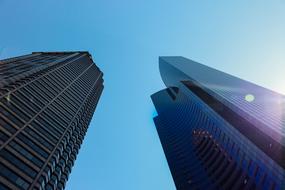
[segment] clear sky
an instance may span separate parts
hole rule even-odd
[[[285,0],[238,0],[234,2],[226,0],[207,1],[175,0],[72,0],[0,0],[0,59],[30,53],[34,51],[51,51],[88,50],[93,56],[94,60],[104,73],[105,88],[76,161],[67,185],[67,190],[113,190],[171,190],[175,189],[152,118],[156,114],[150,99],[150,95],[164,87],[158,69],[158,55],[181,55],[242,78],[280,92],[285,93]]]

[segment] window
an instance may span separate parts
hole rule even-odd
[[[23,172],[27,175],[33,178],[37,175],[36,171],[34,170],[22,161],[5,149],[0,152],[1,157],[5,159],[17,168]]]
[[[56,115],[58,115],[60,119],[61,119],[67,123],[65,124],[68,124],[70,120],[70,118],[68,118],[68,116],[64,113],[67,113],[63,111],[59,105],[53,103],[53,104],[50,105],[48,109],[52,110],[51,111],[56,113]]]
[[[33,120],[30,125],[36,130],[40,133],[45,134],[46,137],[48,138],[55,144],[57,143],[57,139],[60,137],[58,136],[51,130],[50,131],[50,127],[45,127],[44,125],[38,124],[40,123],[36,120]]]
[[[53,97],[55,97],[58,93],[59,92],[55,91],[55,88],[50,86],[50,83],[48,81],[44,80],[38,80],[38,83],[42,90],[42,88],[44,88],[48,90],[52,96]]]
[[[47,104],[53,97],[53,96],[50,91],[48,91],[45,87],[41,86],[40,86],[38,82],[35,82],[28,85],[32,88],[32,89],[36,91],[36,94],[41,96],[45,98],[43,99],[46,99],[47,103],[46,101]],[[42,93],[43,92],[45,93]]]
[[[21,133],[20,132],[17,136],[18,138],[19,139],[36,152],[45,158],[47,158],[49,154],[44,150],[33,142],[31,140]]]
[[[28,121],[29,121],[31,117],[28,116],[23,110],[19,109],[20,108],[11,101],[10,103],[9,101],[9,105],[6,103],[5,102],[6,107],[10,109],[11,111],[15,113],[15,115],[16,115],[21,119],[27,122]]]
[[[45,187],[46,190],[53,190],[54,189],[53,186],[52,186],[49,184],[48,183]]]
[[[33,98],[33,96],[28,93],[25,94],[25,93],[24,89],[23,92],[22,92],[18,90],[19,91],[14,92],[15,97],[13,99],[13,95],[12,97],[12,101],[16,103],[16,104],[20,106],[24,105],[22,103],[26,104],[25,105],[24,108],[30,107],[33,109],[31,110],[27,112],[29,113],[33,110],[34,110],[34,113],[36,113],[40,110],[40,106],[37,106],[41,104],[37,104],[38,99]],[[19,93],[20,92],[22,93]]]
[[[59,162],[59,165],[62,167],[64,167],[66,163],[64,159],[62,157]]]
[[[3,190],[9,190],[11,188],[9,188],[5,186],[3,186],[5,185],[0,183],[0,189]]]
[[[73,109],[72,111],[69,105],[62,102],[63,101],[59,99],[55,99],[57,100],[52,103],[56,105],[56,107],[58,107],[64,110],[64,114],[69,118],[67,119],[71,119],[72,118],[74,114]]]
[[[0,142],[1,145],[9,139],[9,136],[5,134],[5,133],[1,131],[0,134],[0,140],[1,144]]]
[[[43,163],[44,162],[40,160],[40,159],[33,155],[27,150],[19,144],[13,141],[12,140],[9,144],[13,149],[22,155],[27,159],[34,163],[36,165],[40,168],[42,167]]]
[[[4,127],[4,128],[12,134],[14,134],[17,130],[17,128],[13,127],[10,123],[5,120],[0,116],[0,126]]]
[[[0,163],[0,176],[2,176],[6,178],[6,179],[10,181],[14,184],[16,185],[21,189],[27,190],[30,185],[30,183],[29,183],[13,172],[5,166],[4,165]]]
[[[43,145],[50,150],[51,150],[55,147],[54,146],[41,136],[28,127],[26,127],[24,131],[27,132],[31,137],[32,135],[32,138],[36,140],[42,144]]]
[[[69,122],[65,120],[58,115],[59,112],[55,113],[55,110],[48,108],[42,113],[42,114],[46,121],[47,119],[51,124],[52,122],[53,126],[62,126],[63,128],[63,129],[61,128],[59,128],[63,130],[61,131],[63,132],[68,123]]]
[[[42,117],[38,116],[35,121],[36,121],[47,130],[51,131],[53,135],[57,137],[58,139],[61,135],[61,131],[58,131],[60,130],[55,128],[55,127],[59,125],[54,125],[54,128],[53,126],[51,123],[43,119]]]
[[[63,103],[65,107],[66,106],[69,107],[69,108],[72,112],[72,114],[75,114],[78,108],[78,106],[77,108],[74,104],[73,106],[73,101],[67,98],[67,95],[66,97],[63,93],[58,99],[57,101],[59,101]]]
[[[44,170],[47,175],[48,181],[49,179],[51,174],[51,170],[49,166],[47,164]]]
[[[34,98],[35,99],[37,104],[42,108],[48,103],[48,99],[47,101],[46,97],[43,96],[42,93],[38,93],[42,91],[37,91],[32,85],[31,83],[30,85],[29,85],[22,89],[22,92],[23,90],[26,94],[27,92],[27,96],[29,93],[29,96]]]
[[[24,111],[22,112],[29,114],[31,117],[35,115],[36,114],[36,110],[37,110],[39,109],[34,107],[36,106],[30,101],[28,104],[19,98],[20,97],[15,96],[11,96],[11,102],[12,102],[22,110]]]
[[[56,81],[56,77],[52,74],[54,73],[50,73],[49,75],[45,77],[48,82],[48,83],[53,84],[55,84],[52,86],[55,86],[57,92],[60,92],[62,88],[63,90],[64,86],[65,85],[62,85],[57,79]]]
[[[13,114],[5,108],[4,109],[3,105],[0,105],[0,113],[7,117],[9,119],[15,124],[20,127],[22,127],[24,124],[17,116]]]
[[[51,183],[55,185],[57,184],[57,176],[53,174],[51,177]]]
[[[254,162],[251,160],[250,159],[249,171],[248,171],[250,176],[254,176],[255,170],[256,170],[256,166]]]

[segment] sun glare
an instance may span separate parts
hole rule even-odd
[[[247,94],[245,97],[245,100],[248,102],[253,102],[255,100],[255,96],[251,94]]]

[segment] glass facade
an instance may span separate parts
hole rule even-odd
[[[90,54],[87,52],[38,52],[28,55],[22,56],[0,61],[0,128],[1,132],[0,141],[0,190],[13,189],[64,189],[67,180],[87,130],[94,111],[98,102],[103,89],[103,74],[98,67],[94,64]]]
[[[157,130],[177,189],[271,189],[278,190],[285,189],[285,148],[284,143],[285,136],[283,132],[285,128],[284,121],[284,96],[248,82],[182,57],[161,57],[159,62],[161,75],[167,88],[152,95],[152,99],[158,114],[154,119]],[[249,95],[254,97],[249,102],[245,96]]]

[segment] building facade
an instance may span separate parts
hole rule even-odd
[[[100,70],[94,63],[91,56],[88,52],[36,52],[29,55],[17,57],[0,61],[0,127],[1,131],[0,144],[0,190],[13,189],[22,189],[26,190],[37,189],[64,189],[67,180],[81,145],[96,106],[103,89],[103,74]]]
[[[182,57],[159,57],[159,65],[161,76],[167,88],[156,93],[151,96],[153,102],[157,111],[157,115],[154,120],[163,149],[177,189],[181,190],[196,189],[263,189],[280,190],[285,189],[285,96],[238,78]]]

